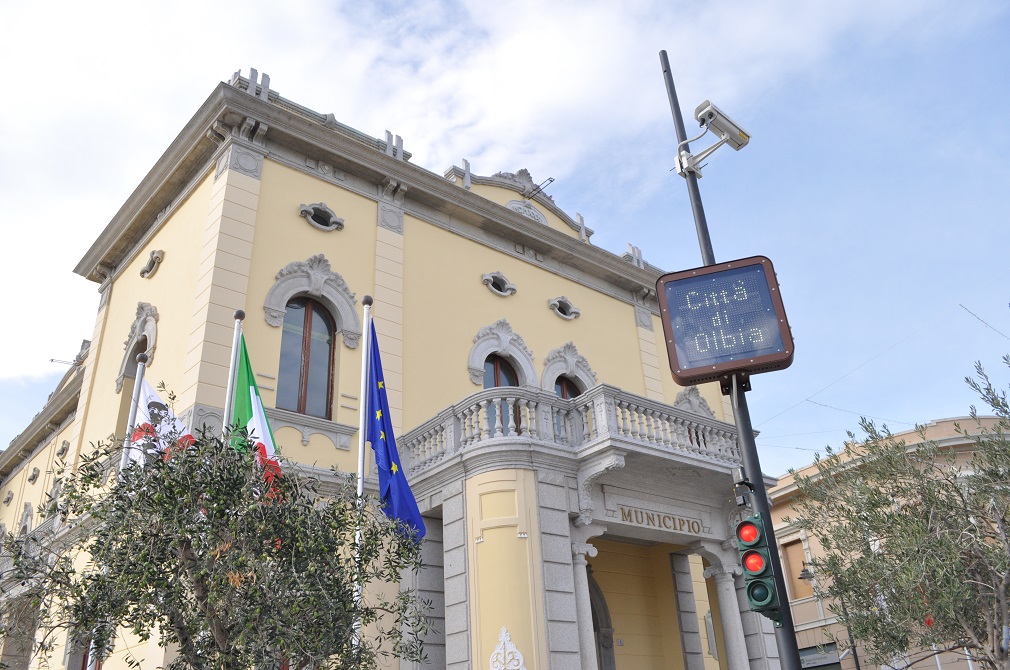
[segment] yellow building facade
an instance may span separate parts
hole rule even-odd
[[[246,311],[243,333],[282,456],[323,477],[355,472],[361,367],[362,297],[370,294],[400,454],[427,526],[424,568],[411,582],[434,605],[426,668],[503,668],[506,657],[531,670],[587,668],[721,670],[773,670],[779,666],[770,623],[742,605],[733,530],[740,514],[733,503],[731,470],[740,464],[736,431],[717,386],[679,388],[671,380],[654,288],[659,271],[630,256],[618,256],[591,244],[592,229],[558,208],[525,170],[478,176],[465,160],[440,175],[412,164],[400,137],[372,138],[280,96],[254,72],[218,85],[74,269],[99,287],[100,301],[93,334],[45,407],[0,457],[0,520],[6,529],[30,534],[39,528],[36,506],[53,487],[52,463],[59,457],[74,462],[90,443],[125,430],[139,352],[148,354],[147,378],[176,392],[176,413],[191,427],[221,427],[235,311]],[[22,639],[4,641],[3,655],[14,668],[35,667]],[[166,652],[150,642],[143,657],[152,668],[164,665]],[[69,648],[62,661],[71,670],[79,659]]]

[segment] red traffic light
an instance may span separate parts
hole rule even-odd
[[[744,522],[739,525],[737,529],[737,536],[740,541],[748,545],[754,544],[760,536],[760,532],[755,524],[748,522]]]
[[[756,551],[750,551],[745,554],[742,561],[744,569],[753,574],[761,574],[765,569],[767,564],[763,555]]]

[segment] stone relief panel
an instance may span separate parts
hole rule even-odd
[[[216,166],[215,180],[226,170],[231,169],[259,180],[262,176],[263,154],[241,145],[232,143],[225,150],[218,159]]]
[[[646,308],[640,305],[635,305],[635,316],[637,325],[650,331],[653,331],[653,326],[652,313]]]
[[[378,205],[377,225],[390,230],[399,234],[403,234],[404,228],[404,198],[409,186],[391,178],[387,178],[384,182]]]

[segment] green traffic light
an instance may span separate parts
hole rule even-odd
[[[754,582],[748,590],[749,599],[757,606],[763,606],[768,604],[771,599],[772,593],[768,585],[762,582]]]

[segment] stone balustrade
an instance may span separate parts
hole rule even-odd
[[[725,466],[735,466],[741,463],[735,426],[635,395],[603,383],[573,399],[563,399],[547,391],[531,387],[501,387],[483,390],[444,410],[428,421],[401,436],[398,442],[401,459],[414,478],[452,457],[493,441],[524,441],[577,454],[603,444],[617,444],[624,448],[710,461]]]

